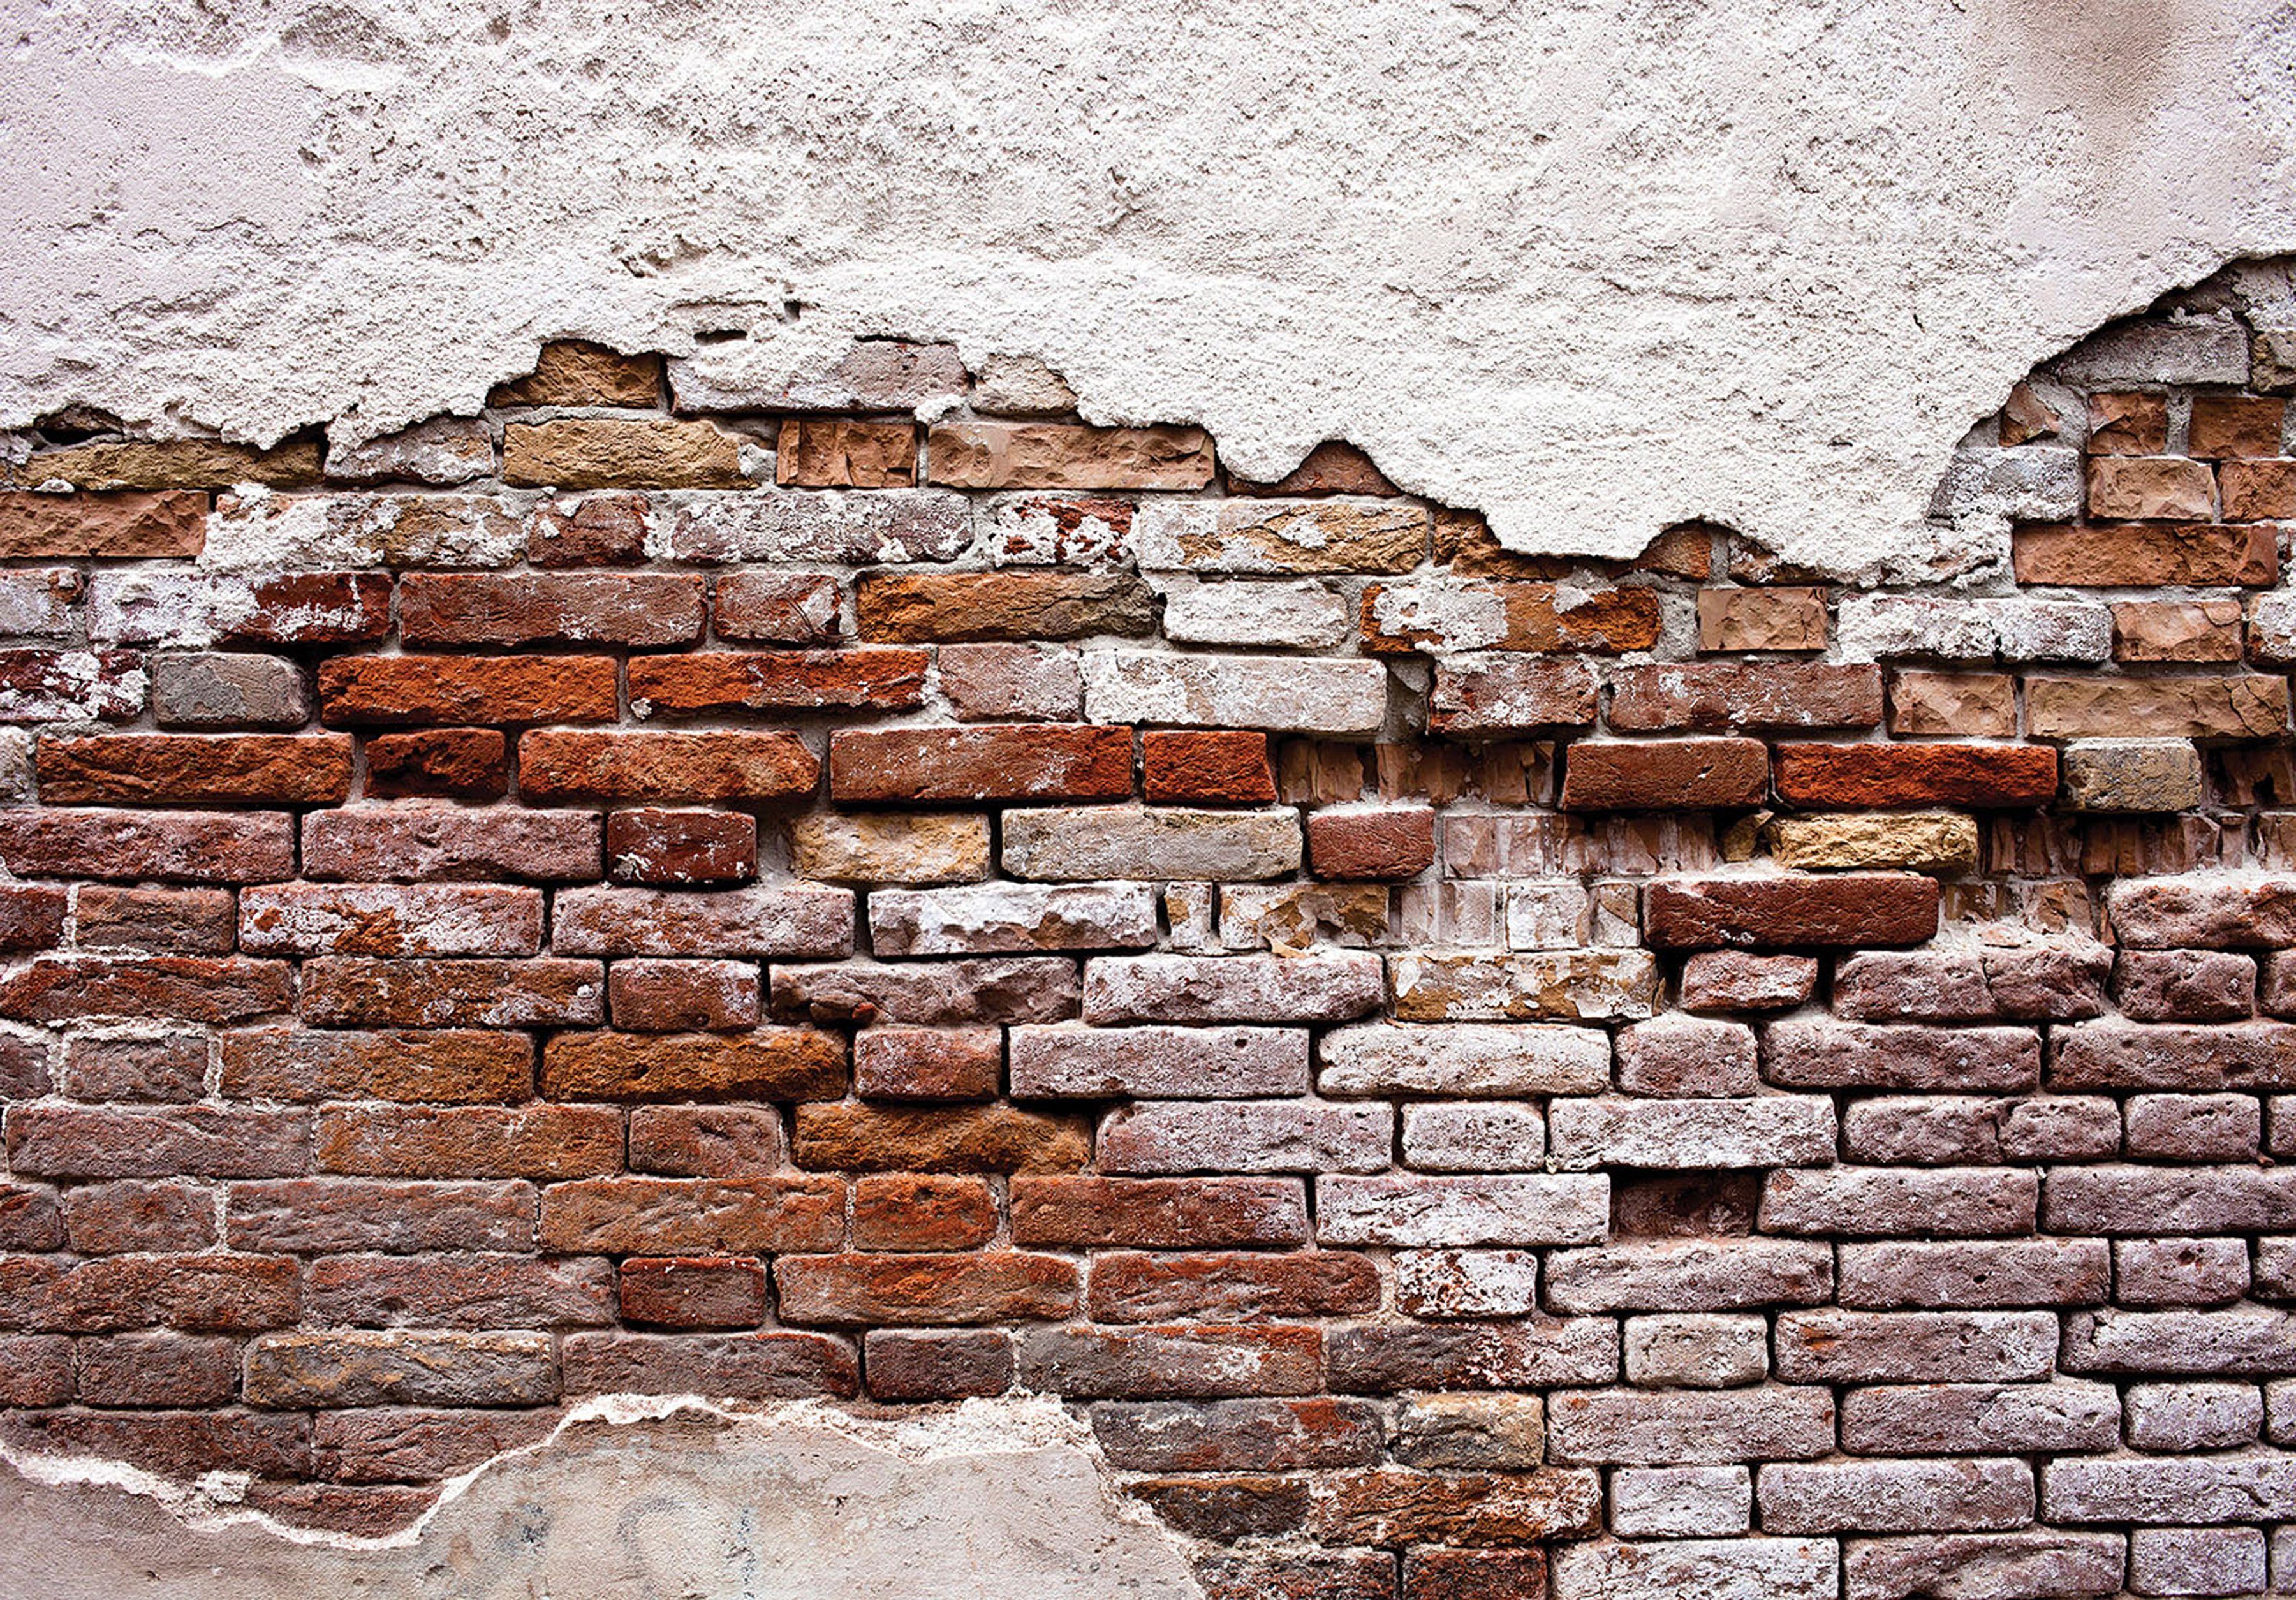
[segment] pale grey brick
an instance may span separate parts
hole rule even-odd
[[[1071,949],[1143,948],[1155,946],[1160,936],[1153,889],[1144,883],[1068,883],[1054,885],[996,882],[924,890],[881,889],[867,895],[873,952],[882,958]]]
[[[1012,1094],[1016,1097],[1223,1098],[1304,1094],[1308,1087],[1308,1032],[1305,1030],[1250,1027],[1195,1028],[1158,1025],[1101,1029],[1069,1024],[1015,1026],[1008,1034]]]
[[[1768,1326],[1761,1315],[1687,1314],[1633,1317],[1623,1325],[1626,1381],[1638,1387],[1662,1389],[1714,1389],[1736,1387],[1760,1382],[1767,1371]]]
[[[2296,1350],[2296,1314],[2253,1307],[2235,1307],[2220,1310],[2101,1311],[2074,1315],[2066,1321],[2063,1346],[2064,1368],[2072,1372],[2202,1374],[2276,1375],[2288,1370]]]
[[[1834,1449],[1835,1400],[1827,1388],[1769,1385],[1707,1391],[1655,1391],[1636,1389],[1562,1391],[1550,1396],[1546,1449],[1557,1464],[1675,1465],[1815,1457]]]
[[[2131,1589],[2141,1595],[2169,1596],[2234,1596],[2261,1593],[2267,1579],[2267,1550],[2263,1530],[2251,1527],[2234,1528],[2150,1528],[2133,1530],[2129,1543],[2128,1579]]]
[[[1614,1532],[1624,1537],[1676,1538],[1725,1536],[1745,1533],[1751,1526],[1752,1489],[1751,1470],[1742,1465],[1621,1468],[1611,1475],[1611,1525]]]
[[[2265,1410],[2263,1391],[2253,1384],[2215,1382],[2131,1384],[2125,1398],[2128,1443],[2144,1450],[2179,1451],[2228,1448],[2256,1443],[2264,1425]]]
[[[2111,1265],[2107,1243],[2100,1239],[2031,1239],[2005,1241],[1926,1243],[1897,1241],[1841,1246],[1839,1302],[1844,1306],[1874,1309],[1919,1307],[1961,1308],[2103,1304],[2110,1295]]]
[[[1478,1023],[1401,1024],[1374,1022],[1332,1030],[1317,1043],[1318,1089],[1327,1095],[1423,1095],[1498,1097],[1598,1093],[1609,1084],[1609,1040],[1597,1030],[1556,1025],[1505,1025]]]
[[[1858,1237],[2024,1234],[2033,1229],[2039,1185],[2038,1176],[2030,1170],[1965,1168],[1841,1168],[1772,1172],[1765,1182],[1759,1224],[1765,1230],[1787,1234],[1816,1234]]]
[[[1714,1168],[1796,1166],[1828,1162],[1833,1159],[1837,1135],[1833,1102],[1823,1096],[1781,1095],[1746,1099],[1710,1100],[1557,1099],[1549,1105],[1551,1139],[1556,1161],[1562,1167]]]
[[[1316,1179],[1317,1236],[1322,1243],[1411,1246],[1545,1245],[1578,1243],[1602,1237],[1608,1226],[1610,1179],[1604,1175],[1465,1177],[1326,1177]]]
[[[2191,1457],[2145,1456],[2065,1458],[2043,1465],[2042,1518],[2052,1522],[2133,1522],[2151,1524],[2213,1524],[2296,1519],[2296,1456],[2262,1450]]]
[[[1446,1102],[1408,1104],[1403,1108],[1402,1148],[1405,1164],[1425,1170],[1496,1172],[1538,1170],[1544,1166],[1545,1124],[1534,1106],[1516,1102]]]
[[[1393,1111],[1383,1104],[1268,1099],[1144,1102],[1119,1107],[1102,1120],[1096,1143],[1099,1169],[1121,1174],[1323,1172],[1370,1172],[1388,1168],[1393,1140]]]
[[[2031,1521],[2035,1505],[2034,1477],[2028,1463],[2010,1458],[1974,1458],[1947,1461],[1872,1461],[1763,1466],[1757,1475],[1757,1497],[1765,1530],[1786,1533],[1950,1531],[2015,1528]]]
[[[2054,1375],[2059,1331],[2056,1316],[2040,1311],[1892,1312],[1818,1309],[1783,1313],[1775,1325],[1776,1371],[1781,1378],[1794,1383],[1962,1383],[2044,1379]]]
[[[1096,958],[1086,965],[1084,1018],[1095,1025],[1135,1022],[1187,1023],[1272,1023],[1343,1021],[1377,1009],[1383,996],[1382,965],[1376,955],[1325,951],[1309,957],[1285,958],[1267,955],[1203,956],[1168,955]]]
[[[1533,1251],[1503,1250],[1406,1250],[1395,1251],[1392,1259],[1398,1309],[1413,1317],[1427,1319],[1529,1316],[1538,1310],[1537,1290],[1540,1259]]]
[[[1561,1545],[1554,1551],[1552,1574],[1555,1600],[1838,1600],[1839,1546],[1833,1538],[1758,1537],[1713,1540],[1702,1539],[1651,1542],[1600,1541]]]
[[[2121,1408],[2119,1394],[2112,1384],[2062,1379],[2005,1383],[1931,1383],[1851,1389],[1843,1399],[1841,1424],[1842,1448],[1855,1455],[2029,1453],[2112,1450],[2120,1440]]]
[[[1005,870],[1016,878],[1058,882],[1131,878],[1154,881],[1260,880],[1287,877],[1297,872],[1303,857],[1299,815],[1295,810],[1226,811],[1152,807],[1098,806],[1019,808],[1004,813],[1002,858]]]
[[[1849,1544],[1844,1561],[1845,1600],[2071,1600],[2072,1596],[2116,1595],[2120,1593],[2127,1540],[2119,1534],[2038,1530],[1857,1539]]]
[[[1597,1248],[1556,1251],[1547,1261],[1548,1294],[1555,1309],[1572,1311],[1644,1310],[1705,1311],[1774,1304],[1813,1304],[1829,1298],[1833,1283],[1833,1251],[1824,1244],[1778,1239],[1720,1240],[1688,1238],[1645,1241],[1623,1240]]]

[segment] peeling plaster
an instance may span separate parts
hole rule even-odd
[[[748,1600],[1009,1600],[1020,1592],[1053,1600],[1201,1600],[1183,1540],[1114,1492],[1088,1428],[1050,1399],[1012,1397],[881,1419],[810,1399],[735,1409],[697,1397],[619,1396],[594,1398],[572,1408],[548,1439],[494,1458],[448,1482],[439,1504],[406,1530],[371,1539],[291,1528],[231,1503],[236,1486],[222,1474],[187,1489],[119,1464],[0,1451],[0,1536],[11,1551],[0,1593],[58,1600],[289,1600],[354,1593],[377,1600],[620,1600],[632,1595],[741,1596]],[[9,1587],[36,1573],[37,1590]]]
[[[1667,524],[1700,516],[1742,529],[1795,561],[1846,570],[1914,538],[1953,441],[2039,358],[2234,256],[2296,247],[2296,16],[2279,0],[1767,0],[1717,7],[1666,0],[1383,0],[1337,9],[1298,0],[1229,0],[1216,7],[950,0],[741,7],[583,0],[163,0],[17,5],[0,127],[9,176],[0,240],[0,424],[85,403],[133,422],[266,441],[316,422],[354,441],[479,401],[560,334],[691,357],[696,381],[819,373],[856,334],[955,340],[968,360],[1038,356],[1069,379],[1091,420],[1201,422],[1242,472],[1271,478],[1325,437],[1353,439],[1407,489],[1486,511],[1516,547],[1620,557]]]

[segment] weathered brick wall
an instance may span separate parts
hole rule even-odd
[[[1016,362],[968,375],[947,349],[864,345],[835,382],[799,395],[671,395],[657,361],[559,346],[488,413],[357,448],[125,442],[63,427],[21,443],[0,512],[2,810],[0,1426],[12,1447],[119,1456],[165,1474],[249,1473],[248,1503],[291,1520],[373,1531],[415,1515],[442,1478],[545,1431],[562,1402],[608,1391],[921,1404],[1029,1389],[1072,1399],[1136,1495],[1192,1537],[1218,1596],[2033,1596],[2251,1593],[2296,1579],[2295,1183],[2296,874],[2283,519],[2296,519],[2287,331],[2244,326],[2206,288],[2043,369],[1970,439],[1939,494],[1960,570],[1894,589],[1792,570],[1726,529],[1671,529],[1617,570],[1520,555],[1331,447],[1279,486],[1230,481],[1198,431],[1084,428],[1055,379]]]

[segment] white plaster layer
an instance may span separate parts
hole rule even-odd
[[[1669,522],[1700,515],[1741,527],[1792,557],[1847,572],[1907,553],[1955,439],[2038,358],[2235,255],[2296,246],[2296,20],[2275,0],[1769,1],[1697,8],[1639,0],[1380,0],[1337,11],[1296,0],[1245,0],[1211,12],[981,0],[628,9],[603,0],[507,10],[488,0],[171,0],[16,6],[0,114],[11,175],[0,209],[0,425],[86,402],[137,422],[266,440],[317,421],[350,443],[480,399],[559,334],[681,355],[684,391],[819,390],[855,334],[955,340],[976,368],[997,356],[1041,357],[1100,422],[1200,421],[1242,472],[1272,479],[1325,437],[1352,439],[1406,488],[1486,511],[1516,546],[1625,556]]]

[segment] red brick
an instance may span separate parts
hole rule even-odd
[[[612,812],[606,820],[605,848],[609,875],[617,882],[657,886],[679,886],[739,882],[756,876],[758,866],[758,827],[755,816],[741,812],[647,808]]]
[[[444,728],[375,735],[366,742],[367,775],[365,792],[371,797],[436,796],[465,800],[493,800],[507,792],[509,772],[508,743],[498,729]]]
[[[2157,393],[2130,392],[2101,392],[2089,396],[2087,449],[2093,455],[2159,455],[2166,450],[2167,425],[2166,397]]]
[[[17,953],[51,948],[62,941],[67,897],[62,887],[0,885],[0,951]]]
[[[594,1024],[603,1019],[604,967],[598,962],[561,958],[501,960],[481,958],[390,960],[332,956],[310,959],[302,964],[300,1010],[306,1022],[326,1027],[447,1028]]]
[[[1700,738],[1661,742],[1578,742],[1569,747],[1561,805],[1570,810],[1702,809],[1759,806],[1768,796],[1768,751],[1759,741],[1729,738]]]
[[[479,657],[403,655],[339,657],[321,662],[318,674],[322,721],[328,726],[438,724],[503,724],[611,722],[619,715],[616,663],[608,656]]]
[[[617,1170],[622,1162],[622,1117],[612,1107],[537,1105],[509,1109],[485,1107],[351,1107],[324,1109],[318,1113],[316,1137],[316,1166],[324,1171],[375,1177],[572,1178]]]
[[[144,1182],[133,1179],[79,1185],[65,1194],[65,1225],[71,1249],[84,1255],[164,1251],[194,1252],[207,1250],[217,1243],[217,1194],[209,1186],[176,1180]],[[274,1247],[234,1239],[234,1248],[260,1251]]]
[[[186,1103],[202,1098],[209,1049],[207,1033],[190,1030],[152,1037],[89,1034],[68,1040],[62,1081],[64,1092],[72,1098],[89,1101],[117,1100]]]
[[[1308,1226],[1303,1186],[1296,1179],[1247,1177],[1160,1178],[1047,1177],[1014,1177],[1011,1186],[1013,1238],[1016,1243],[1146,1249],[1188,1249],[1301,1244],[1307,1240]]]
[[[1670,663],[1626,668],[1612,672],[1609,726],[1620,732],[1871,727],[1879,725],[1882,713],[1882,678],[1878,666],[1764,661]]]
[[[330,1325],[475,1329],[603,1325],[615,1320],[614,1272],[606,1261],[580,1259],[544,1259],[494,1252],[462,1254],[389,1255],[335,1255],[310,1263],[306,1276],[306,1311],[311,1322]]]
[[[783,1166],[783,1141],[780,1112],[772,1107],[717,1106],[637,1106],[629,1112],[629,1164],[634,1170],[678,1177],[754,1177],[775,1171]]]
[[[0,723],[37,723],[86,720],[121,721],[131,719],[144,710],[147,697],[144,658],[135,652],[38,649],[0,649]]]
[[[556,1184],[543,1191],[540,1240],[545,1250],[617,1253],[672,1252],[698,1254],[774,1252],[835,1250],[841,1242],[845,1212],[845,1186],[832,1178],[790,1177],[742,1180],[618,1177]]]
[[[1545,1594],[1547,1581],[1547,1557],[1543,1550],[1451,1549],[1423,1547],[1405,1553],[1402,1600],[1518,1600],[1521,1596]]]
[[[2276,581],[2279,562],[2275,530],[2267,527],[2179,523],[2095,522],[2080,525],[2021,525],[2013,529],[2013,562],[2019,583],[2081,587],[2267,586]]]
[[[840,801],[957,801],[993,800],[1115,800],[1129,798],[1133,791],[1132,734],[1130,728],[1060,725],[986,726],[835,731],[831,737],[831,796]]]
[[[2296,459],[2226,460],[2219,469],[2224,516],[2228,521],[2296,518]]]
[[[550,1097],[589,1100],[656,1101],[695,1099],[787,1100],[837,1096],[846,1090],[845,1041],[836,1034],[799,1029],[767,1028],[740,1034],[647,1034],[572,1032],[555,1035],[545,1045],[542,1073],[544,1094]]]
[[[352,742],[348,735],[121,734],[77,738],[42,738],[36,767],[41,798],[45,803],[65,805],[128,801],[185,804],[250,802],[337,803],[348,796],[352,766]]]
[[[875,1330],[865,1334],[863,1351],[871,1395],[881,1400],[949,1400],[1002,1394],[1011,1387],[1014,1360],[1009,1335],[996,1330]]]
[[[219,1050],[221,1093],[229,1099],[309,1103],[348,1099],[446,1103],[525,1101],[533,1092],[533,1043],[524,1034],[470,1030],[358,1032],[268,1028],[233,1031],[222,1036]]]
[[[239,1022],[291,1007],[293,1001],[293,974],[286,962],[175,956],[144,957],[40,956],[0,982],[0,1016],[37,1022],[78,1022],[100,1016],[172,1018],[198,1022]]]
[[[676,574],[566,573],[512,574],[409,574],[400,580],[398,596],[400,636],[409,644],[607,644],[634,647],[657,647],[696,642],[701,636],[705,613],[704,581],[700,576]]]
[[[1090,1136],[1078,1119],[1021,1112],[1006,1105],[896,1108],[846,1104],[801,1105],[796,1112],[793,1159],[798,1166],[816,1170],[954,1172],[1054,1172],[1078,1169],[1090,1159]]]
[[[1266,734],[1257,732],[1150,730],[1142,734],[1145,799],[1153,803],[1262,805],[1277,798]]]
[[[1378,583],[1365,587],[1360,603],[1360,631],[1364,649],[1379,654],[1467,648],[1546,653],[1576,651],[1612,653],[1650,649],[1658,642],[1661,610],[1655,592],[1643,587],[1565,591],[1546,583],[1438,584],[1398,588]],[[1474,610],[1471,637],[1448,637],[1454,611]],[[1423,619],[1416,603],[1423,595],[1429,603]]]
[[[627,668],[632,707],[644,716],[684,716],[746,710],[835,708],[906,710],[921,706],[929,656],[924,651],[852,647],[845,650],[693,653],[632,659]]]
[[[1064,1257],[1004,1251],[974,1254],[951,1254],[782,1256],[774,1264],[779,1312],[784,1322],[835,1325],[943,1325],[1069,1317],[1076,1310],[1080,1278],[1075,1263]]]
[[[1914,874],[1856,874],[1652,881],[1644,889],[1644,932],[1646,944],[1656,949],[1912,945],[1930,939],[1937,931],[1940,897],[1936,881]]]
[[[2191,401],[2188,454],[2202,458],[2279,456],[2287,402],[2275,398],[2223,395],[2195,395]]]
[[[1424,806],[1317,811],[1308,816],[1307,832],[1313,873],[1316,877],[1339,881],[1385,881],[1414,878],[1432,866],[1434,856],[1434,812]]]
[[[853,1224],[855,1245],[862,1250],[903,1251],[967,1250],[987,1243],[997,1227],[996,1204],[985,1177],[942,1177],[903,1173],[864,1176],[857,1181]]]
[[[234,1184],[228,1186],[228,1237],[234,1249],[313,1254],[350,1251],[531,1251],[536,1244],[534,1187],[525,1181],[398,1182],[333,1177],[319,1178]]]
[[[603,494],[588,496],[570,514],[548,503],[537,507],[529,519],[527,552],[530,564],[546,569],[589,568],[639,564],[644,561],[648,502],[643,495]]]
[[[1584,661],[1487,653],[1438,658],[1429,704],[1429,732],[1461,738],[1485,737],[1551,727],[1591,726],[1596,719],[1599,691],[1594,673]]]
[[[49,1093],[53,1086],[48,1064],[49,1050],[47,1040],[19,1037],[0,1037],[0,1100],[32,1100]]]
[[[328,1483],[252,1483],[246,1491],[243,1506],[288,1527],[379,1539],[409,1529],[437,1504],[438,1493],[433,1486],[366,1485],[348,1486]]]
[[[0,1406],[13,1407],[53,1407],[66,1404],[73,1396],[72,1341],[59,1335],[20,1334],[0,1337]]]
[[[834,642],[841,633],[841,593],[836,578],[820,574],[745,570],[726,573],[717,580],[714,617],[716,634],[724,640],[795,645],[824,644]]]
[[[564,1384],[569,1394],[628,1392],[676,1394],[698,1392],[736,1399],[853,1398],[859,1390],[858,1365],[849,1344],[821,1334],[776,1331],[761,1333],[653,1335],[597,1332],[567,1335],[563,1349]]]
[[[543,891],[537,889],[486,884],[294,883],[249,888],[240,895],[240,947],[245,952],[297,956],[514,956],[536,953],[543,928]]]
[[[542,730],[524,734],[519,743],[521,791],[529,799],[701,802],[783,800],[810,794],[818,782],[819,761],[796,735],[788,732],[586,733]]]
[[[208,1253],[193,1255],[123,1255],[73,1263],[46,1256],[0,1257],[0,1325],[42,1331],[95,1333],[165,1325],[197,1332],[242,1332],[294,1325],[300,1314],[299,1264],[283,1257]]]
[[[203,549],[209,498],[202,492],[180,492],[63,495],[16,491],[0,493],[0,557],[13,559],[49,557],[153,558],[197,556]]]
[[[177,954],[223,954],[231,950],[236,934],[236,902],[228,890],[115,888],[89,884],[79,889],[75,906],[75,937],[81,948],[124,948]]]
[[[219,1411],[110,1413],[73,1410],[16,1415],[5,1422],[9,1442],[34,1450],[120,1461],[184,1483],[215,1471],[239,1472],[272,1479],[302,1478],[309,1473],[309,1416]]]
[[[63,1248],[66,1235],[56,1193],[49,1188],[0,1182],[0,1251],[52,1251]]]
[[[289,878],[294,874],[293,818],[279,812],[207,813],[115,810],[63,810],[0,809],[0,866],[19,877],[70,877],[127,881],[155,880],[198,882],[253,882]]]
[[[906,488],[915,484],[917,446],[914,424],[906,421],[878,421],[831,417],[795,417],[783,419],[776,443],[776,484],[823,488]]]
[[[1106,635],[1136,636],[1152,632],[1155,620],[1154,597],[1144,583],[1129,571],[1104,570],[1093,572],[863,573],[857,587],[857,629],[862,638],[898,642],[1018,641],[1064,640]]]
[[[2088,511],[2093,517],[2155,520],[2211,519],[2216,512],[2213,476],[2206,464],[2179,457],[2094,456],[2086,464]]]
[[[1380,1276],[1370,1258],[1342,1251],[1317,1251],[1294,1253],[1229,1253],[1182,1255],[1119,1252],[1095,1256],[1091,1268],[1088,1316],[1098,1322],[1206,1320],[1225,1322],[1270,1317],[1312,1317],[1374,1314],[1380,1305]]]
[[[677,1327],[723,1329],[756,1327],[763,1319],[767,1306],[767,1271],[762,1263],[753,1259],[728,1257],[635,1257],[625,1259],[620,1268],[619,1304],[624,1321]]]
[[[1780,799],[1808,808],[1891,807],[1929,804],[1995,808],[2041,806],[2055,797],[2057,753],[2049,748],[1972,744],[1844,744],[1787,743],[1775,751],[1775,782]]]
[[[617,1029],[639,1031],[722,1030],[753,1028],[758,1020],[761,994],[760,971],[755,962],[641,959],[616,962],[608,982],[611,1015]]]
[[[946,1030],[894,1027],[865,1029],[857,1034],[854,1046],[855,1092],[864,1097],[902,1100],[987,1099],[997,1095],[1003,1076],[1003,1034],[996,1027]]]
[[[373,572],[295,572],[259,575],[218,572],[132,570],[119,574],[99,573],[89,603],[90,636],[113,642],[208,645],[341,644],[383,639],[390,633],[392,586],[388,574]]]

